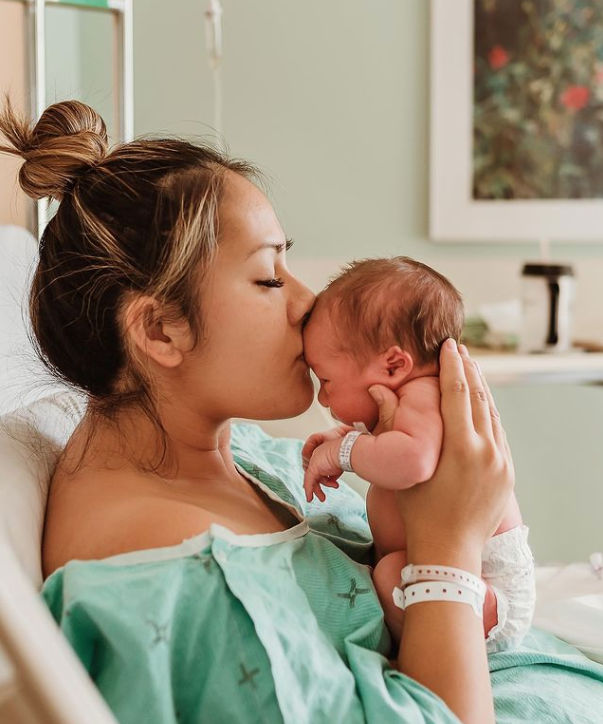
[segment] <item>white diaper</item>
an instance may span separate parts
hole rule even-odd
[[[527,541],[529,530],[527,526],[522,525],[495,536],[488,541],[482,553],[482,578],[492,587],[497,598],[498,623],[489,633],[486,642],[488,654],[518,646],[529,629],[532,621],[536,599],[533,555]]]

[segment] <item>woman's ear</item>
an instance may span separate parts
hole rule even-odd
[[[183,362],[183,353],[190,350],[192,346],[189,325],[184,321],[167,321],[164,306],[153,297],[140,295],[133,298],[127,305],[124,315],[125,328],[126,336],[135,352],[140,356],[151,359],[162,367],[175,368]]]
[[[380,363],[381,372],[384,381],[382,383],[391,388],[397,388],[407,378],[412,371],[414,366],[414,362],[412,356],[407,351],[403,350],[398,346],[392,346],[380,355],[379,359]]]

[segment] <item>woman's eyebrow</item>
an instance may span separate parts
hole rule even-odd
[[[248,253],[247,258],[248,259],[253,255],[258,252],[265,249],[274,249],[278,255],[285,249],[288,250],[292,247],[293,243],[293,239],[288,239],[284,242],[267,242],[262,244]]]

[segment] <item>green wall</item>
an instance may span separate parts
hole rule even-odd
[[[427,0],[303,0],[223,1],[224,55],[222,74],[224,89],[224,136],[232,152],[253,159],[272,176],[272,195],[287,232],[297,239],[291,258],[295,268],[330,268],[352,256],[405,253],[438,265],[465,262],[492,276],[500,264],[520,263],[538,252],[535,245],[435,244],[427,239],[428,185],[429,12]],[[513,450],[517,474],[517,494],[530,527],[533,547],[539,562],[583,559],[603,547],[603,390],[596,387],[544,386],[499,388],[494,390]],[[206,60],[202,18],[204,3],[188,0],[171,3],[156,0],[136,2],[136,133],[160,132],[208,135],[213,121],[212,85]],[[567,245],[554,248],[557,256],[574,261],[602,260],[601,245]]]
[[[537,244],[435,244],[427,239],[428,185],[429,12],[427,0],[303,0],[223,0],[224,56],[222,71],[224,95],[224,137],[232,153],[255,160],[272,179],[271,194],[288,233],[297,239],[290,262],[317,289],[340,262],[355,256],[403,253],[416,256],[451,274],[468,299],[480,300],[505,272],[501,293],[514,294],[517,271],[523,259],[537,255]],[[585,559],[591,551],[603,549],[603,390],[596,387],[546,386],[497,388],[495,392],[516,460],[517,494],[532,531],[532,545],[540,562]],[[203,13],[207,4],[199,0],[135,0],[135,134],[175,134],[211,138],[213,118],[213,87],[206,57]],[[555,256],[577,263],[591,274],[588,307],[598,320],[596,309],[601,303],[598,264],[603,275],[603,247],[584,245],[555,246]],[[83,72],[87,78],[99,78],[99,36],[83,23]]]

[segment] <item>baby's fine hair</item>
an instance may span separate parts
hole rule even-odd
[[[371,353],[384,351],[393,345],[398,345],[411,353],[416,363],[422,365],[438,361],[440,346],[449,336],[460,342],[464,323],[463,298],[450,281],[427,265],[405,256],[398,257],[357,260],[350,263],[319,295],[317,305],[326,305],[332,315],[341,348],[360,360],[366,360]]]

